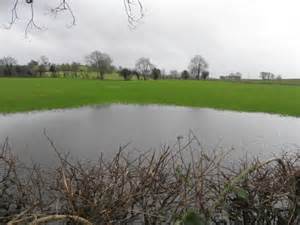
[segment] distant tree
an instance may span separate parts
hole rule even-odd
[[[90,78],[89,77],[88,69],[86,67],[80,66],[79,70],[82,78],[86,79]]]
[[[45,56],[41,56],[39,60],[39,64],[44,65],[46,67],[50,65],[49,59]]]
[[[47,69],[45,65],[41,64],[38,66],[38,72],[40,77],[44,76],[42,75],[45,74],[47,71]]]
[[[143,76],[144,80],[146,80],[151,74],[152,70],[154,67],[149,58],[145,58],[143,57],[139,59],[138,59],[135,66],[137,72]]]
[[[71,68],[70,64],[66,63],[67,64],[61,64],[59,67],[59,71],[63,73],[63,77],[66,78],[68,74],[71,70]]]
[[[157,68],[153,68],[152,71],[152,78],[155,80],[157,80],[161,78],[161,70]]]
[[[50,73],[51,71],[51,76],[54,77],[58,77],[57,70],[57,68],[55,64],[51,64],[49,70]]]
[[[160,70],[161,74],[160,79],[167,79],[167,77],[166,70],[164,69],[162,69]]]
[[[273,73],[267,72],[261,72],[260,74],[260,78],[263,80],[274,80],[275,79],[275,75]]]
[[[24,69],[24,66],[16,65],[15,67],[15,71],[14,71],[16,76],[25,76],[27,73],[26,66]]]
[[[279,74],[276,78],[276,80],[282,80],[282,76],[280,75]]]
[[[208,66],[208,64],[202,56],[198,55],[195,55],[191,60],[189,66],[190,74],[195,78],[199,80],[203,72],[207,70]]]
[[[188,71],[186,70],[184,70],[181,74],[181,78],[185,80],[189,79],[190,75]]]
[[[136,76],[136,77],[139,81],[140,79],[141,74],[136,70],[133,70],[132,73],[132,75]]]
[[[266,80],[267,78],[267,73],[265,72],[261,72],[260,75],[259,75],[262,80]]]
[[[201,79],[205,80],[208,79],[209,75],[210,75],[209,71],[203,71],[201,75]]]
[[[170,76],[173,78],[178,78],[179,76],[179,74],[177,70],[171,70],[170,72]]]
[[[6,65],[4,66],[9,65],[17,65],[17,60],[15,58],[11,57],[4,57],[0,59],[0,65]]]
[[[32,75],[28,66],[26,65],[17,65],[15,66],[14,67],[14,75],[20,77],[28,77],[32,76]]]
[[[91,55],[86,56],[86,61],[91,68],[97,71],[97,77],[103,80],[104,78],[105,73],[107,73],[111,71],[112,67],[112,60],[108,54],[100,52],[101,51],[95,51],[90,54]]]
[[[17,64],[17,60],[15,58],[11,57],[2,57],[4,58],[0,59],[0,65],[2,68],[2,72],[4,76],[13,76],[15,73],[15,67]]]
[[[41,56],[39,60],[39,64],[38,68],[39,76],[42,77],[48,70],[50,66],[49,59],[45,56]]]
[[[232,72],[227,76],[220,76],[221,81],[222,80],[226,80],[237,81],[242,79],[242,74],[239,72]]]
[[[70,65],[70,68],[72,72],[74,77],[77,77],[78,75],[78,73],[80,69],[80,63],[74,62]]]
[[[122,76],[124,80],[130,80],[131,78],[131,74],[132,74],[131,70],[127,69],[128,68],[124,68],[119,71],[120,76]]]
[[[238,78],[236,79],[242,79],[243,75],[242,73],[238,72],[237,71],[234,75]]]
[[[30,68],[36,66],[38,66],[39,62],[38,64],[38,61],[34,60],[30,60],[28,64],[27,64]]]
[[[27,66],[31,77],[32,76],[37,76],[38,72],[38,69],[39,65],[38,61],[32,60],[27,64]]]

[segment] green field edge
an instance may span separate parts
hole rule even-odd
[[[216,110],[227,111],[255,113],[260,113],[283,116],[300,117],[300,86],[296,86],[277,84],[262,84],[214,81],[108,81],[86,80],[56,79],[49,79],[45,78],[37,79],[2,79],[0,81],[0,114],[5,115],[9,114],[51,110],[73,109],[83,107],[116,104],[152,105],[200,108],[207,108]]]
[[[40,113],[50,111],[74,110],[82,108],[93,107],[94,107],[114,105],[118,105],[139,106],[149,106],[174,107],[198,109],[208,109],[222,112],[247,113],[253,114],[256,113],[274,116],[300,118],[300,115],[296,114],[280,113],[264,111],[252,110],[241,110],[230,108],[212,107],[202,106],[198,106],[183,104],[173,104],[154,102],[143,103],[139,102],[130,101],[114,101],[110,102],[92,103],[73,105],[67,105],[59,107],[34,107],[23,110],[14,110],[0,111],[0,116],[7,116],[16,114],[29,113]]]

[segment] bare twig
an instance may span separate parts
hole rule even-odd
[[[123,0],[126,15],[127,15],[129,26],[132,28],[134,28],[144,16],[144,9],[141,0]],[[76,25],[76,18],[72,8],[68,0],[59,0],[58,4],[50,9],[50,12],[56,16],[57,15],[63,12],[67,12],[71,17],[71,23],[67,26],[70,27]],[[35,14],[35,9],[34,5],[36,4],[37,0],[25,0],[26,4],[30,7],[30,16],[25,29],[25,35],[27,36],[31,29],[41,30],[41,27],[36,23]],[[10,29],[16,22],[19,18],[18,13],[19,7],[21,0],[14,0],[14,2],[11,11],[11,17],[8,25],[6,28]]]

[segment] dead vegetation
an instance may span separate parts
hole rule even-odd
[[[256,159],[234,162],[231,166],[226,159],[227,154],[220,152],[206,152],[198,148],[194,148],[191,143],[198,143],[194,135],[184,144],[180,139],[177,145],[172,148],[164,146],[160,151],[135,154],[128,154],[123,147],[110,161],[100,157],[97,162],[73,162],[65,155],[57,151],[53,142],[48,138],[57,155],[60,164],[55,169],[46,171],[37,166],[27,167],[21,164],[11,153],[7,142],[3,143],[0,155],[0,224],[16,225],[21,224],[45,224],[55,221],[62,221],[66,224],[82,224],[86,225],[95,224],[143,224],[147,225],[166,224],[213,224],[252,225],[271,224],[298,225],[300,221],[300,172],[299,167],[300,157],[299,153],[291,154],[284,154],[280,157],[267,161]]]

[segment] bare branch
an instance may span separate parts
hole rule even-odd
[[[46,216],[35,220],[28,225],[36,225],[41,224],[48,223],[56,221],[61,221],[70,220],[70,219],[76,222],[78,222],[84,225],[93,225],[92,223],[87,220],[83,218],[78,216],[66,215],[49,215],[51,216]]]
[[[19,0],[15,0],[15,1],[11,10],[11,19],[9,23],[9,27],[8,25],[7,29],[10,29],[16,21],[18,18],[17,8],[19,3]]]
[[[31,16],[27,24],[25,31],[25,35],[27,38],[29,30],[34,29],[42,30],[41,29],[41,27],[36,24],[35,19],[34,6],[34,2],[31,0],[26,0],[27,3],[30,4]]]
[[[66,11],[71,15],[72,21],[69,27],[77,25],[76,24],[76,19],[72,9],[67,1],[68,0],[62,0],[60,4],[54,8],[52,9],[51,10],[52,13],[56,15],[64,11]]]
[[[129,25],[130,27],[135,28],[136,26],[139,22],[144,16],[144,9],[141,0],[123,0],[124,2],[125,11],[127,16]]]
[[[141,0],[123,0],[126,15],[128,19],[128,23],[131,28],[135,28],[139,22],[144,16],[144,9]],[[71,23],[67,26],[70,27],[76,25],[76,18],[74,13],[68,0],[60,0],[57,6],[53,6],[50,10],[51,14],[56,16],[63,12],[67,12],[71,17]],[[41,30],[41,27],[36,24],[35,17],[35,13],[34,4],[36,4],[37,0],[25,0],[25,2],[30,8],[30,17],[25,29],[25,35],[27,36],[30,30],[33,29]],[[11,11],[11,18],[7,27],[5,28],[10,29],[14,25],[19,18],[18,11],[21,0],[14,0],[14,2]]]

